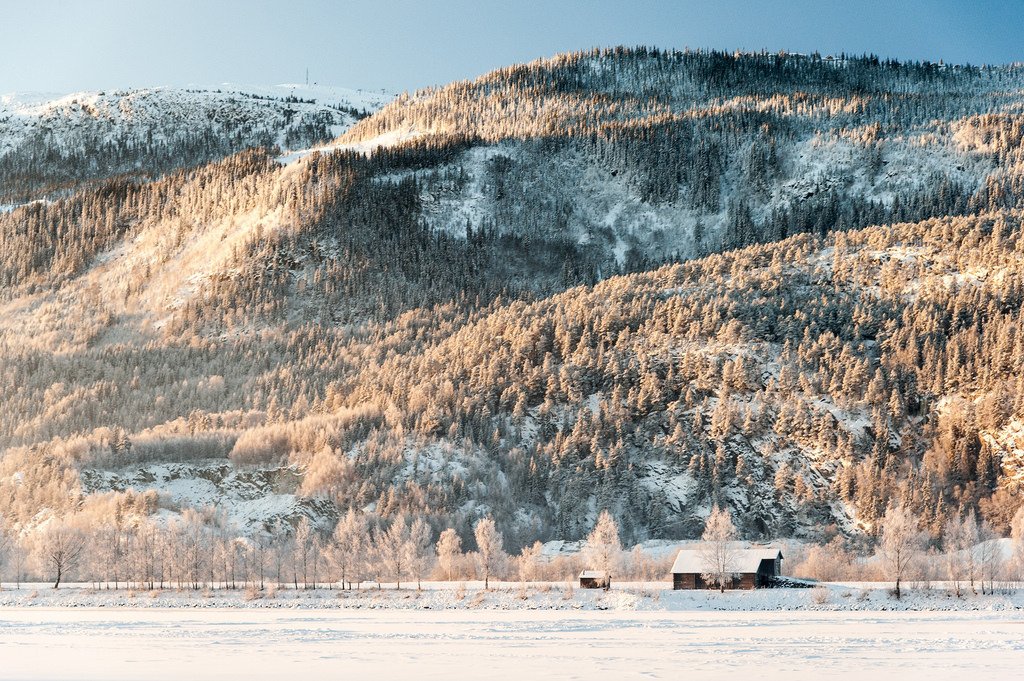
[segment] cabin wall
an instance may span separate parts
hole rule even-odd
[[[707,589],[713,587],[704,580],[700,574],[690,573],[673,573],[673,590],[680,590]],[[756,573],[741,573],[726,584],[726,589],[746,589],[751,590],[763,585]]]
[[[698,588],[696,582],[699,576],[691,573],[673,573],[673,589],[677,590],[690,589],[694,589]]]

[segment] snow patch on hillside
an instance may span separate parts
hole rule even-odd
[[[406,130],[395,130],[361,142],[324,145],[284,153],[276,159],[281,164],[287,166],[294,164],[314,154],[327,154],[348,151],[368,156],[378,149],[394,146],[414,140],[421,134],[411,128]]]
[[[244,532],[278,523],[292,523],[304,516],[319,524],[333,514],[333,508],[321,501],[301,498],[297,493],[302,473],[295,467],[241,469],[224,460],[211,460],[206,462],[146,464],[114,471],[87,469],[81,473],[83,491],[89,493],[132,490],[140,494],[151,490],[158,493],[162,510],[156,517],[166,522],[176,518],[184,508],[213,509],[224,514],[231,525]]]

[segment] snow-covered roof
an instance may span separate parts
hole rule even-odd
[[[774,560],[783,558],[781,552],[777,547],[765,547],[736,547],[732,549],[733,555],[733,569],[738,573],[756,573],[763,560]],[[671,572],[675,574],[680,573],[692,573],[699,574],[707,570],[709,566],[705,566],[705,556],[699,548],[680,550],[673,564]]]
[[[578,577],[581,579],[597,579],[602,580],[606,578],[606,572],[599,570],[583,570]]]

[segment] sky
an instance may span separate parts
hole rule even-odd
[[[0,0],[0,16],[5,27],[0,44],[0,92],[63,92],[162,85],[271,84],[304,82],[308,68],[310,82],[396,92],[473,77],[497,67],[593,46],[629,45],[834,53],[873,53],[884,57],[980,64],[1024,61],[1024,0],[523,0]]]

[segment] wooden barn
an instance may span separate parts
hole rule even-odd
[[[583,570],[579,576],[579,584],[580,588],[591,589],[602,588],[606,589],[610,588],[611,580],[610,575],[607,575],[605,571],[593,570]]]
[[[780,576],[783,556],[779,549],[772,547],[748,547],[735,549],[732,553],[733,559],[733,572],[731,582],[727,582],[725,589],[750,589],[770,587],[776,577]],[[702,575],[710,570],[706,564],[706,555],[698,548],[680,550],[672,567],[673,589],[701,589],[712,588],[716,585],[706,583]]]

